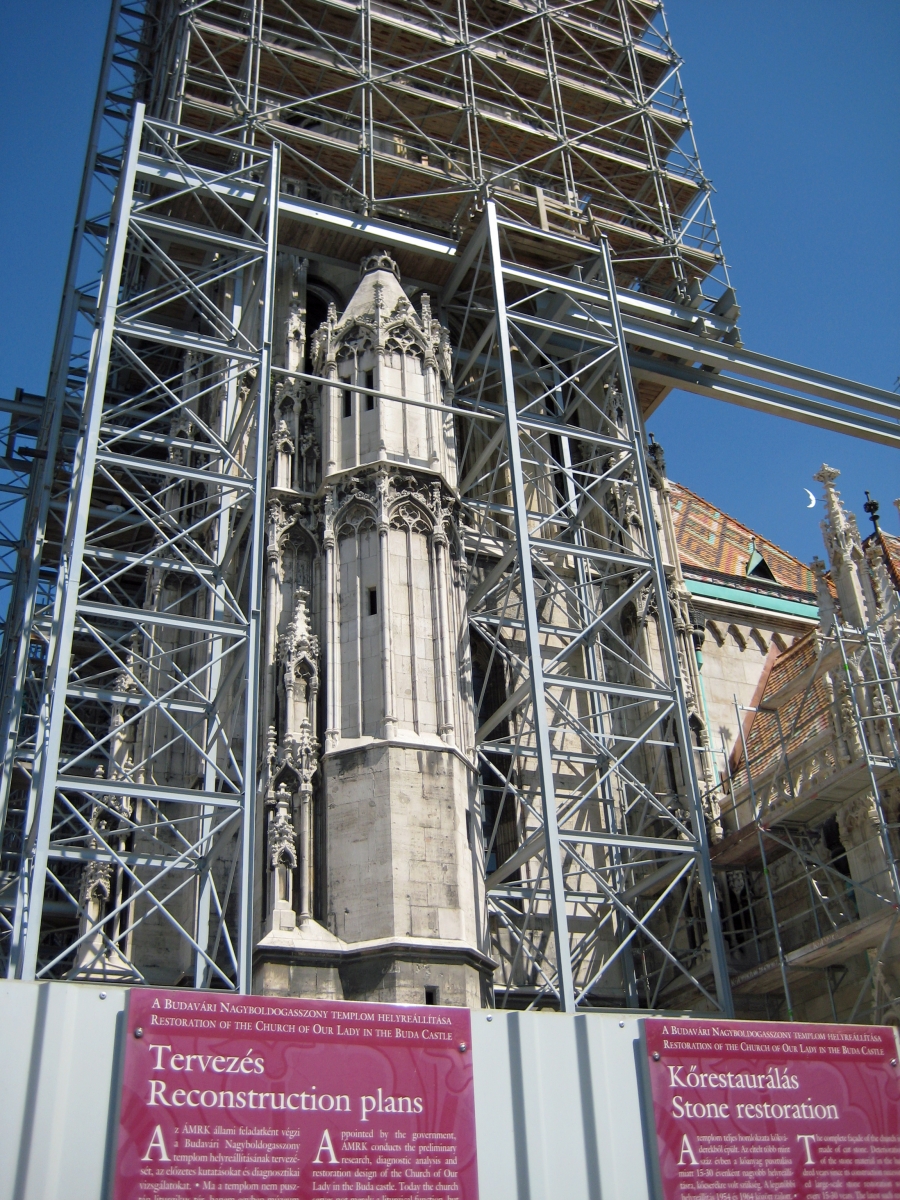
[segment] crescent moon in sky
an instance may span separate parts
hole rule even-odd
[[[806,507],[810,509],[814,507],[816,503],[816,499],[813,493],[808,489],[803,488],[806,492],[810,499],[810,503]]]

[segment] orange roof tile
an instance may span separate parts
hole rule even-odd
[[[751,540],[768,565],[778,583],[797,590],[811,593],[815,591],[815,580],[810,568],[779,547],[730,516],[719,511],[711,504],[682,485],[670,481],[672,509],[677,543],[683,567],[688,569],[708,570],[745,579]]]
[[[900,588],[900,538],[886,533],[879,529],[877,534],[873,534],[865,539],[864,545],[867,549],[876,538],[882,550],[887,568],[895,587]]]
[[[802,747],[831,729],[830,696],[824,675],[817,676],[809,688],[803,688],[781,706],[778,715],[765,709],[766,700],[780,692],[816,663],[818,652],[816,631],[812,630],[776,657],[769,673],[764,691],[745,736],[752,777],[762,776],[782,757],[785,749],[791,759],[803,757]],[[743,763],[743,755],[738,742],[736,774],[740,776]]]

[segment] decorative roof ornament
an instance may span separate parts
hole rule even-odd
[[[360,278],[374,271],[390,271],[400,281],[400,272],[396,263],[386,251],[378,251],[361,259]]]
[[[868,490],[865,490],[866,502],[863,506],[864,510],[870,518],[876,532],[879,532],[879,512],[880,506],[878,501],[872,499]]]
[[[824,464],[812,478],[823,485],[825,492],[824,499],[827,515],[821,526],[824,540],[830,563],[831,576],[836,587],[843,622],[859,630],[867,626],[867,609],[874,609],[874,595],[868,573],[865,569],[865,557],[854,513],[845,510],[838,491],[834,485],[841,471]]]

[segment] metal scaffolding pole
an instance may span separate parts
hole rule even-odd
[[[259,675],[261,584],[279,162],[277,151],[234,139],[197,137],[165,122],[146,119],[139,104],[119,187],[67,524],[37,769],[29,802],[25,858],[16,910],[11,971],[23,979],[96,972],[100,959],[113,977],[142,979],[133,949],[151,937],[194,965],[195,978],[246,991],[251,987],[253,828],[256,808],[256,689]],[[79,925],[54,953],[52,926],[61,901],[69,904]],[[187,155],[224,158],[222,169],[198,178]],[[238,910],[234,943],[225,921],[229,904]]]
[[[815,970],[831,970],[865,951],[873,952],[852,1003],[844,996],[838,1011],[831,977],[827,980],[835,1020],[854,1021],[896,927],[900,895],[893,841],[898,826],[889,819],[884,801],[900,784],[900,710],[897,705],[896,608],[862,631],[844,627],[836,620],[815,653],[799,643],[793,653],[805,653],[809,661],[797,684],[763,699],[758,709],[735,704],[741,758],[726,783],[731,802],[722,810],[728,826],[739,826],[713,850],[713,865],[721,869],[743,864],[747,886],[745,913],[756,927],[764,913],[768,917],[750,955],[732,913],[729,923],[735,988],[744,993],[783,996],[788,1019],[795,1019],[797,993]],[[838,835],[837,813],[852,810],[852,842],[836,851],[823,834],[829,821]],[[877,1022],[880,1016],[874,1001],[866,1016]],[[885,629],[889,629],[895,653],[886,642]],[[848,855],[855,856],[855,867],[848,866]]]

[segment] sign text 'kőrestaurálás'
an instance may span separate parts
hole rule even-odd
[[[643,1022],[652,1098],[660,1179],[664,1200],[741,1200],[881,1200],[900,1195],[900,1071],[895,1030],[886,1027],[652,1018]]]

